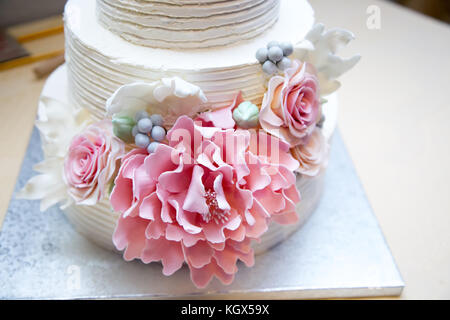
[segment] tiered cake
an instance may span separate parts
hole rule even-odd
[[[147,40],[149,47],[137,45],[132,41],[128,41],[126,26],[138,30],[144,30],[144,20],[149,24],[155,21],[167,21],[168,17],[149,14],[135,10],[134,3],[145,4],[150,8],[164,4],[167,10],[173,9],[175,17],[180,11],[191,13],[185,8],[185,3],[191,3],[190,7],[207,10],[211,6],[221,4],[264,3],[273,1],[149,1],[96,1],[81,0],[68,2],[65,12],[66,38],[66,57],[69,70],[69,81],[74,100],[79,106],[89,108],[99,119],[104,117],[105,102],[120,85],[138,81],[150,82],[159,80],[164,77],[179,77],[200,87],[208,98],[209,103],[222,106],[232,101],[237,91],[242,91],[245,98],[260,105],[264,94],[266,79],[260,64],[255,58],[255,52],[272,40],[299,43],[314,24],[313,12],[306,0],[293,1],[285,0],[275,0],[280,4],[271,9],[278,19],[276,24],[258,36],[252,35],[250,40],[246,40],[245,32],[234,34],[228,29],[221,31],[205,23],[205,29],[214,33],[213,40],[224,46],[199,46],[191,47],[191,42],[179,42],[175,36],[179,33],[169,26],[157,29],[161,32],[168,30],[170,34],[164,36],[165,42],[178,49],[174,50],[162,49],[154,39]],[[118,15],[109,27],[103,19],[103,3],[117,3],[128,8],[127,12],[136,13],[140,18],[126,24]],[[221,17],[249,11],[238,8],[231,14],[217,14],[202,19],[214,21]],[[197,39],[204,28],[185,28]],[[231,43],[220,40],[231,34],[234,38]],[[183,25],[184,18],[170,18],[179,21]]]
[[[315,209],[321,194],[330,140],[336,124],[338,77],[357,63],[359,55],[345,60],[336,55],[337,49],[354,38],[350,32],[339,29],[325,30],[323,24],[314,25],[313,10],[306,0],[96,0],[69,0],[65,8],[66,64],[52,76],[41,99],[37,124],[41,134],[45,160],[35,168],[42,174],[32,178],[22,191],[21,196],[41,200],[42,209],[58,203],[79,232],[104,248],[124,251],[125,260],[140,259],[144,262],[162,261],[164,274],[169,275],[185,264],[190,268],[192,282],[203,288],[215,276],[225,284],[233,280],[238,259],[251,267],[254,254],[263,252],[286,237],[300,226]],[[52,91],[60,94],[49,96]]]

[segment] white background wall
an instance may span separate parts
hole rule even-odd
[[[66,0],[0,0],[0,27],[4,27],[6,26],[38,19],[57,14],[62,14]]]

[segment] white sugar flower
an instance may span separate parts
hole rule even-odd
[[[317,70],[320,84],[321,95],[328,95],[335,91],[340,87],[340,83],[336,79],[349,70],[360,60],[361,55],[355,55],[349,58],[344,58],[340,57],[336,54],[339,49],[347,45],[350,41],[354,39],[354,35],[349,31],[342,29],[335,29],[325,30],[324,24],[316,24],[301,42],[296,45],[294,50],[293,57],[302,61],[308,62],[314,65]]]
[[[35,165],[33,169],[40,174],[32,177],[17,195],[17,198],[36,200],[41,200],[40,209],[43,211],[55,204],[61,203],[65,206],[69,205],[71,202],[63,176],[64,160],[68,147],[73,136],[85,127],[90,122],[87,112],[83,110],[76,109],[62,102],[52,98],[42,96],[39,102],[38,117],[36,121],[36,127],[39,129],[44,157],[43,161]]]
[[[151,83],[137,82],[121,86],[107,101],[106,105],[107,115],[112,117],[125,116],[133,118],[138,111],[144,110],[151,114],[159,114],[164,118],[164,122],[169,128],[173,125],[180,115],[186,115],[193,117],[203,109],[202,105],[208,101],[200,88],[177,77],[172,78],[165,78]]]

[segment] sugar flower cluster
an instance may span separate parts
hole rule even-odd
[[[139,257],[143,262],[162,261],[164,275],[171,275],[185,263],[190,269],[192,281],[199,287],[205,287],[214,276],[225,284],[231,283],[237,270],[237,261],[242,260],[248,267],[254,264],[254,255],[250,242],[259,238],[266,231],[271,220],[286,224],[295,223],[298,219],[294,208],[301,198],[295,186],[295,176],[293,172],[298,166],[298,162],[288,153],[288,145],[262,132],[256,139],[250,139],[250,131],[199,126],[190,118],[182,115],[168,133],[168,144],[161,145],[152,155],[137,148],[125,156],[111,196],[111,203],[114,209],[121,213],[114,236],[114,243],[119,250],[125,250],[124,257],[128,261]],[[261,155],[254,151],[257,145],[269,147],[267,154]],[[190,137],[199,137],[198,146]],[[269,149],[276,144],[280,149]]]
[[[327,163],[328,144],[322,132],[323,116],[322,110],[323,96],[332,92],[340,85],[335,78],[350,68],[360,58],[342,59],[335,55],[338,46],[349,41],[352,35],[342,30],[326,31],[318,24],[301,44],[273,41],[257,51],[256,56],[267,76],[267,90],[260,105],[245,99],[241,92],[236,92],[234,99],[225,107],[211,106],[201,88],[178,78],[165,78],[152,83],[135,82],[121,86],[106,102],[107,118],[98,122],[68,122],[66,128],[58,127],[59,119],[79,119],[73,114],[61,116],[61,109],[49,107],[49,123],[41,125],[40,129],[44,139],[57,141],[61,149],[52,149],[52,143],[45,144],[49,158],[39,168],[42,174],[32,179],[22,192],[22,196],[34,199],[43,199],[44,209],[53,204],[66,200],[66,204],[93,205],[108,197],[113,210],[120,214],[112,240],[116,248],[122,252],[125,260],[139,259],[145,263],[161,261],[164,275],[171,275],[185,265],[189,268],[192,281],[197,287],[205,287],[215,277],[225,284],[232,282],[238,269],[238,260],[251,267],[254,263],[253,242],[259,240],[268,229],[270,223],[292,224],[297,222],[296,206],[300,203],[301,196],[296,187],[296,175],[317,176]],[[68,138],[67,128],[71,128],[75,136]],[[40,191],[48,186],[49,192]]]

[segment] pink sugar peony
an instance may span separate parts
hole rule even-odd
[[[320,129],[316,128],[311,135],[305,139],[304,144],[295,147],[291,149],[292,156],[299,161],[300,165],[296,172],[309,176],[316,176],[320,172],[321,168],[325,167],[327,163],[329,147],[328,143],[322,133]]]
[[[110,200],[114,210],[121,212],[113,238],[117,250],[125,250],[124,255],[125,260],[140,259],[145,263],[162,261],[164,275],[171,275],[185,263],[189,267],[192,281],[198,287],[205,287],[215,275],[224,284],[231,283],[237,270],[236,262],[241,259],[248,267],[254,264],[254,254],[250,244],[252,239],[257,239],[267,230],[270,219],[284,224],[295,223],[298,218],[295,212],[295,206],[301,199],[295,185],[296,178],[293,172],[299,164],[289,153],[289,146],[264,132],[254,139],[247,130],[220,129],[197,126],[192,119],[182,115],[167,134],[169,145],[159,145],[154,153],[148,155],[144,150],[133,150],[124,157]]]
[[[292,68],[287,69],[284,78],[280,76],[274,76],[269,80],[267,93],[265,94],[260,113],[260,123],[263,129],[271,134],[280,138],[288,143],[293,147],[302,144],[303,139],[311,134],[315,127],[316,122],[320,119],[320,106],[318,80],[314,68],[309,64],[294,60]]]
[[[104,120],[89,126],[81,133],[73,138],[64,162],[64,175],[65,181],[68,186],[68,192],[77,204],[90,205],[94,205],[103,197],[107,195],[110,184],[119,166],[118,160],[125,154],[125,146],[123,142],[112,134],[112,125],[110,121]]]
[[[236,123],[235,122],[232,114],[233,110],[241,104],[244,100],[242,96],[242,92],[239,92],[229,106],[201,113],[194,119],[201,122],[202,126],[211,127],[215,127],[225,129],[230,129],[235,128]]]

